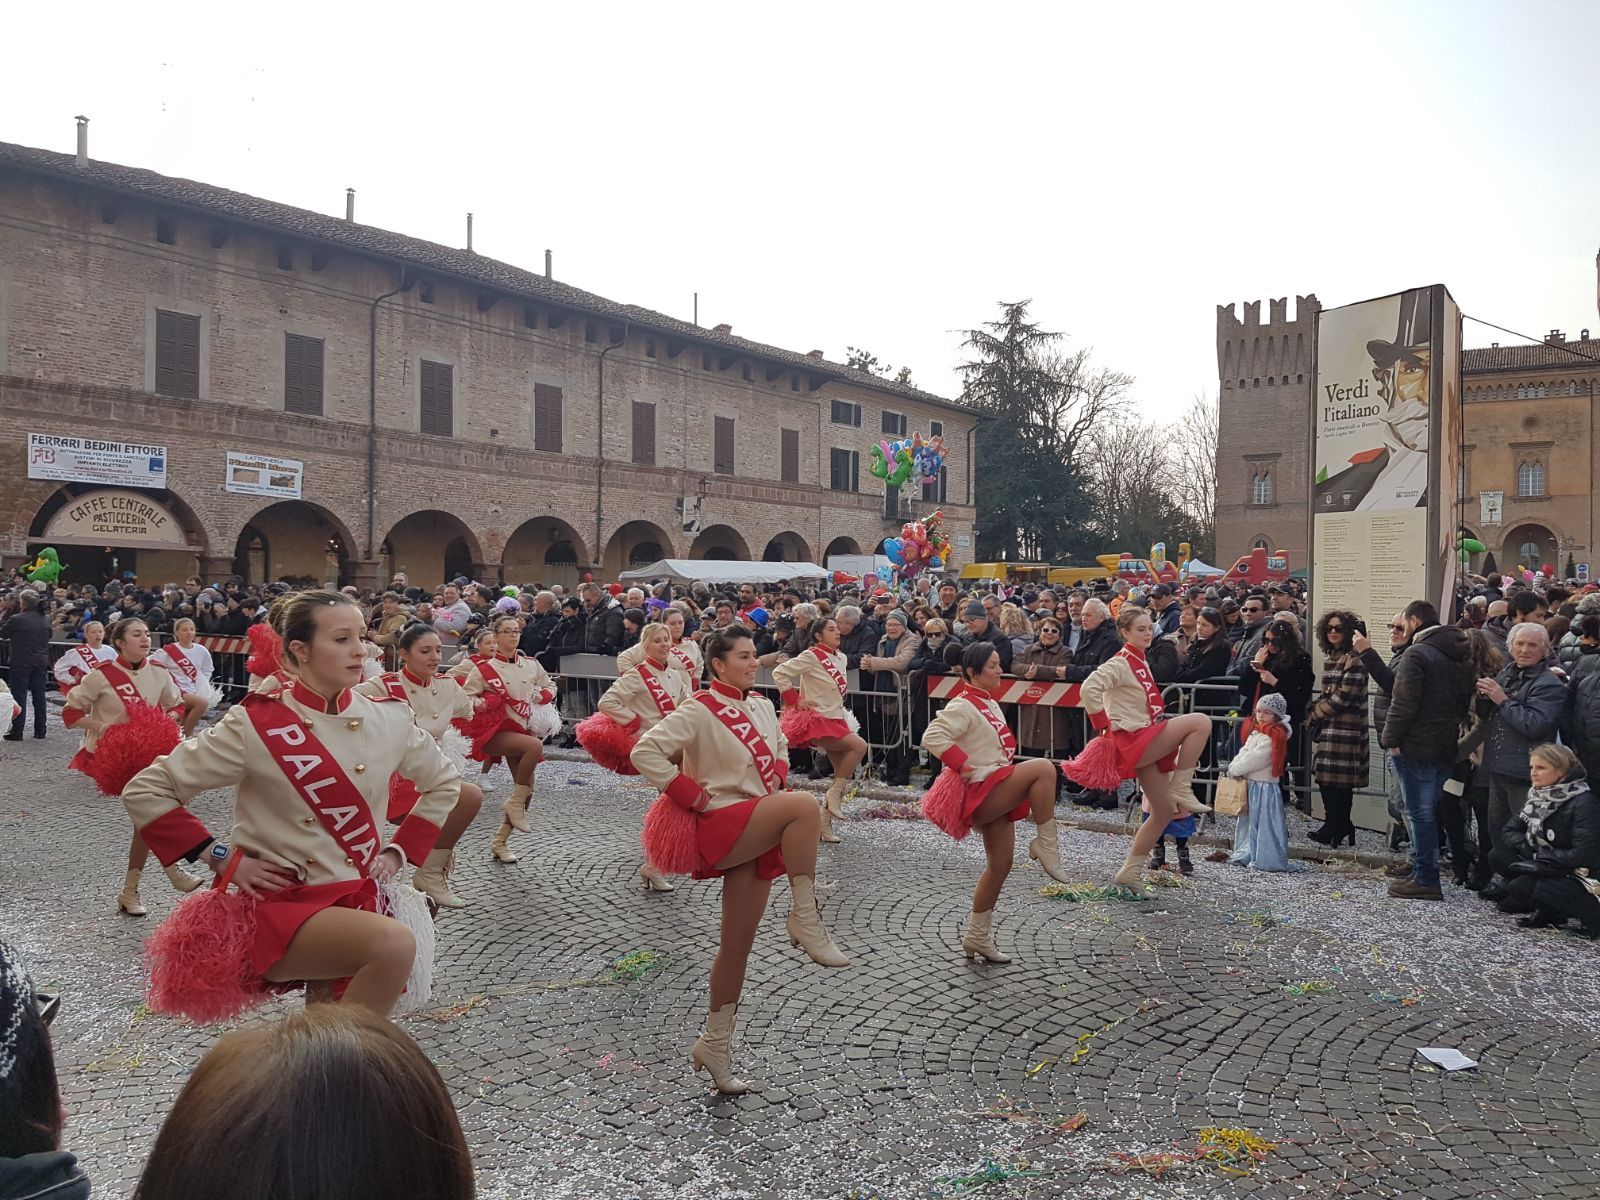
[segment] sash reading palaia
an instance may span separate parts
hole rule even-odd
[[[671,652],[681,665],[690,678],[694,679],[697,673],[697,669],[694,659],[686,652],[674,645]]]
[[[1164,715],[1164,703],[1161,698],[1160,690],[1154,679],[1144,656],[1131,647],[1125,646],[1118,652],[1128,664],[1135,678],[1140,684],[1145,695],[1148,715],[1153,722]]]
[[[658,676],[648,669],[645,663],[641,663],[636,669],[642,678],[646,688],[661,717],[666,717],[675,711],[676,705]]]
[[[979,689],[968,687],[960,694],[976,709],[999,739],[1008,763],[1013,760],[1016,746],[1016,739],[1009,727],[1001,717],[995,714],[988,703],[989,697]]]
[[[198,670],[178,643],[174,642],[162,646],[162,652],[185,676],[191,684],[197,684],[199,680]]]
[[[839,690],[841,697],[845,696],[848,691],[848,680],[838,669],[833,659],[832,653],[824,646],[817,645],[810,648],[812,653],[822,665]]]
[[[113,660],[109,660],[99,667],[112,686],[114,692],[123,703],[125,709],[130,711],[134,705],[146,703],[130,675]]]
[[[74,651],[85,665],[82,669],[78,670],[78,677],[81,678],[98,667],[101,660],[96,657],[91,649],[84,645],[74,647]]]
[[[774,752],[745,710],[733,704],[724,702],[710,691],[696,693],[694,698],[704,705],[718,720],[751,754],[766,793],[776,792],[782,782]]]
[[[531,705],[528,701],[515,699],[510,693],[504,681],[492,664],[492,659],[477,660],[477,665],[487,687],[504,701],[509,709],[515,712],[526,722],[531,716]]]
[[[249,719],[268,752],[298,794],[365,877],[378,849],[378,834],[372,822],[367,801],[328,750],[286,704],[257,693],[243,701]]]

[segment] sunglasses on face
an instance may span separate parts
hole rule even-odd
[[[1327,628],[1329,633],[1343,632],[1345,627],[1339,624],[1330,624]]]
[[[1052,626],[1043,626],[1040,630],[1041,635],[1046,634],[1050,634],[1059,635],[1061,631],[1059,628]]]

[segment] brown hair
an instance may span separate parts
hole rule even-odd
[[[741,640],[754,641],[752,633],[743,625],[735,624],[717,629],[704,643],[703,650],[708,664],[721,661],[727,658]]]
[[[1148,616],[1147,610],[1139,606],[1124,603],[1120,608],[1116,618],[1115,627],[1119,633],[1124,633],[1131,628],[1138,618]]]
[[[409,1196],[434,1200],[469,1200],[475,1195],[474,1168],[451,1098],[437,1070],[413,1040],[386,1019],[358,1005],[317,1004],[276,1024],[239,1030],[223,1036],[194,1069],[163,1124],[135,1192],[136,1200],[264,1200],[285,1196],[314,1200],[360,1196]]]
[[[106,641],[114,648],[118,648],[133,626],[138,625],[148,627],[147,623],[140,617],[126,617],[113,622],[107,630]]]
[[[1578,771],[1580,760],[1574,751],[1565,745],[1553,743],[1544,743],[1533,748],[1530,752],[1530,758],[1536,759],[1559,771],[1563,779],[1571,778]]]
[[[509,623],[520,632],[522,625],[520,618],[510,613],[505,613],[494,618],[488,627],[491,632],[498,633],[504,624]]]
[[[308,645],[313,641],[318,613],[333,606],[346,605],[361,610],[354,599],[342,593],[325,589],[310,589],[302,591],[283,593],[272,601],[267,611],[267,623],[279,634],[282,644],[282,657],[285,664],[297,668],[303,665],[295,656],[290,647],[292,642],[302,642]]]

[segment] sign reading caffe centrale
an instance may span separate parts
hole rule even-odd
[[[124,489],[100,489],[72,499],[55,514],[38,540],[113,546],[185,547],[184,532],[168,509],[147,496]]]

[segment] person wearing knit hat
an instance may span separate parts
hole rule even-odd
[[[1243,727],[1244,743],[1227,768],[1230,777],[1247,779],[1247,810],[1237,818],[1233,850],[1228,862],[1265,871],[1288,871],[1288,840],[1280,782],[1288,760],[1288,741],[1293,732],[1285,696],[1275,692],[1259,697],[1251,718]]]

